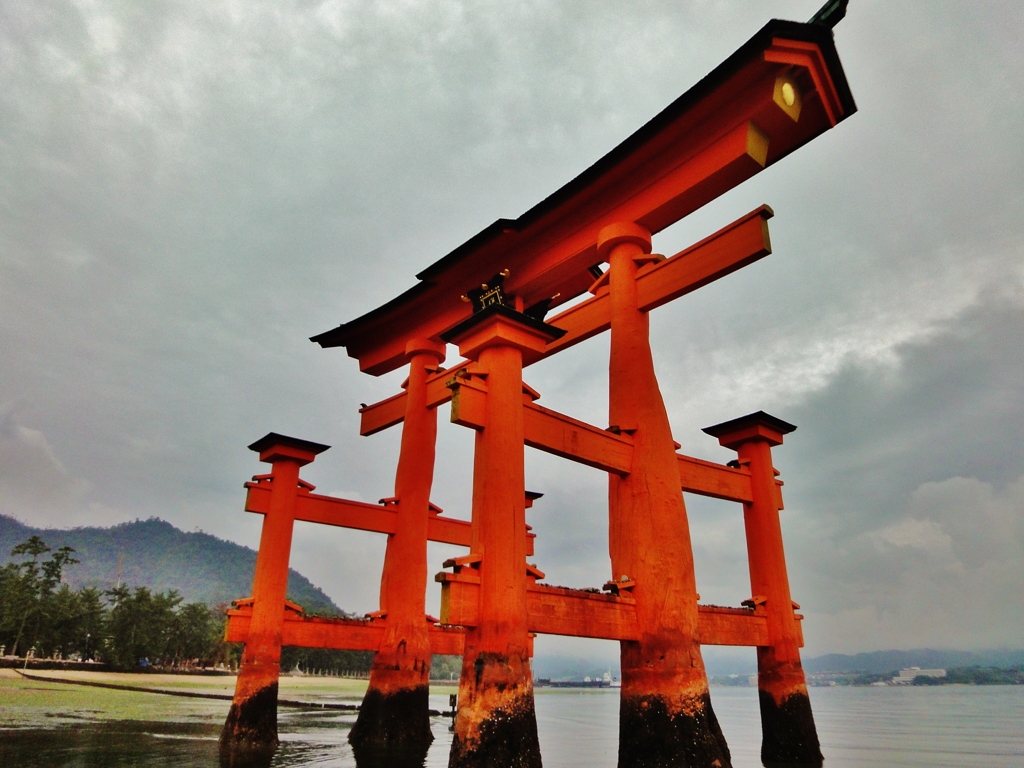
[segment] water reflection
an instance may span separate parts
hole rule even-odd
[[[183,723],[124,720],[63,723],[51,728],[0,729],[0,765],[24,768],[134,768],[138,766],[192,766],[200,768],[295,768],[302,766],[329,768],[423,768],[428,765],[426,749],[414,753],[354,754],[346,739],[353,717],[303,711],[282,717],[279,748],[272,751],[254,751],[220,754],[220,722]],[[447,732],[447,721],[435,724],[436,736]]]
[[[402,750],[396,749],[368,749],[364,747],[353,747],[353,755],[355,759],[356,768],[424,768],[429,746],[423,748]]]
[[[107,721],[67,724],[51,729],[25,729],[7,730],[0,734],[0,761],[3,765],[30,768],[135,768],[139,766],[214,766],[218,765],[219,727],[211,724],[171,723],[136,721]]]
[[[219,762],[220,768],[270,768],[277,750],[277,746],[257,748],[221,742],[219,746]]]
[[[348,735],[355,719],[355,713],[307,711],[282,711],[279,716],[279,735],[281,742],[274,754],[235,754],[228,763],[221,757],[220,768],[297,768],[301,766],[315,766],[325,768],[439,768],[446,767],[451,738],[448,728],[451,720],[441,717],[432,718],[431,725],[435,741],[427,748],[411,751],[386,750],[382,751],[356,750],[348,741]],[[193,765],[216,765],[197,762]]]
[[[1024,686],[946,686],[939,688],[835,688],[810,690],[828,768],[1019,768],[1024,765]],[[162,721],[102,720],[91,703],[80,709],[42,712],[34,719],[0,716],[0,766],[37,768],[123,768],[138,766],[216,768],[219,764],[219,734],[225,710],[190,702]],[[540,742],[546,768],[616,768],[618,693],[567,692],[538,694],[536,704]],[[354,714],[306,710],[282,713],[278,723],[281,742],[270,763],[270,768],[354,768],[357,764],[347,739]],[[715,688],[715,708],[738,768],[759,767],[760,727],[756,688]],[[416,768],[447,768],[452,737],[447,718],[432,718],[433,745]],[[440,710],[445,700],[432,697],[431,706]],[[23,722],[27,728],[11,727]]]

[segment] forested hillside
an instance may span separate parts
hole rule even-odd
[[[107,528],[40,529],[28,526],[10,517],[0,515],[0,565],[9,562],[11,549],[36,534],[54,550],[64,546],[73,548],[79,563],[65,568],[64,581],[73,588],[94,587],[102,591],[112,589],[117,584],[119,559],[121,563],[121,583],[129,587],[146,587],[155,593],[175,589],[185,602],[201,602],[212,606],[250,595],[256,551],[205,533],[187,533],[160,519],[139,520]],[[338,615],[343,612],[325,593],[292,568],[290,572],[288,598],[303,606],[307,613]]]

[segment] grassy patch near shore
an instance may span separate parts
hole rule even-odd
[[[222,723],[227,714],[230,701],[169,696],[145,691],[128,691],[81,685],[62,681],[77,681],[110,684],[142,689],[154,689],[202,694],[233,695],[236,677],[230,676],[202,676],[56,670],[52,671],[29,671],[34,679],[25,679],[13,669],[0,669],[0,729],[69,725],[121,720],[179,723]],[[282,699],[316,702],[359,704],[367,688],[367,680],[337,677],[284,675],[280,680],[279,694]],[[439,696],[457,692],[457,682],[431,681],[431,692]]]
[[[212,676],[144,673],[128,673],[55,670],[51,671],[30,672],[34,677],[104,683],[143,688],[174,690],[199,693],[233,694],[236,680],[235,676]],[[305,694],[316,695],[344,696],[358,700],[362,698],[367,686],[367,681],[362,679],[317,676],[293,676],[285,675],[280,678],[279,686],[280,694],[284,699]],[[17,676],[13,670],[3,670],[11,677]]]
[[[0,728],[16,728],[66,725],[113,720],[145,720],[171,722],[195,722],[224,720],[230,703],[212,700],[181,698],[57,683],[46,683],[22,678],[12,670],[0,670]]]
[[[42,723],[56,725],[114,720],[131,720],[165,722],[223,722],[230,705],[229,701],[175,697],[147,692],[126,691],[23,678],[13,670],[0,670],[0,728],[37,727]],[[31,673],[37,678],[59,678],[143,688],[232,695],[236,678],[175,675],[56,671]],[[358,703],[365,692],[367,681],[347,678],[284,676],[280,682],[280,697],[287,699],[341,703]]]

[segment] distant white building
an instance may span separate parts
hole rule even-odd
[[[919,667],[904,668],[900,670],[899,675],[892,680],[892,685],[909,685],[913,683],[914,678],[919,676],[937,678],[942,678],[946,677],[947,673],[945,669],[923,669]]]

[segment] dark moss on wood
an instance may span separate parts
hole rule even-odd
[[[268,749],[272,751],[278,744],[278,683],[272,683],[257,691],[242,702],[232,704],[220,735],[220,748],[222,758],[225,750],[231,753],[261,752]]]
[[[348,738],[354,749],[360,748],[368,755],[372,752],[395,750],[419,750],[421,746],[424,752],[433,740],[429,718],[429,687],[424,685],[387,694],[373,688],[368,689]]]
[[[532,696],[525,695],[517,698],[511,707],[494,709],[485,721],[480,724],[478,742],[467,749],[461,744],[457,735],[453,740],[448,768],[541,768],[542,764],[537,731],[535,708]]]
[[[671,714],[664,700],[656,696],[624,698],[620,704],[619,755],[618,768],[731,768],[731,758],[726,742],[712,707],[709,695],[704,693],[701,709],[692,715],[682,712]]]
[[[808,696],[804,693],[795,693],[785,698],[781,706],[776,704],[772,695],[762,690],[759,694],[762,728],[762,761],[766,768],[820,768],[824,763]]]

